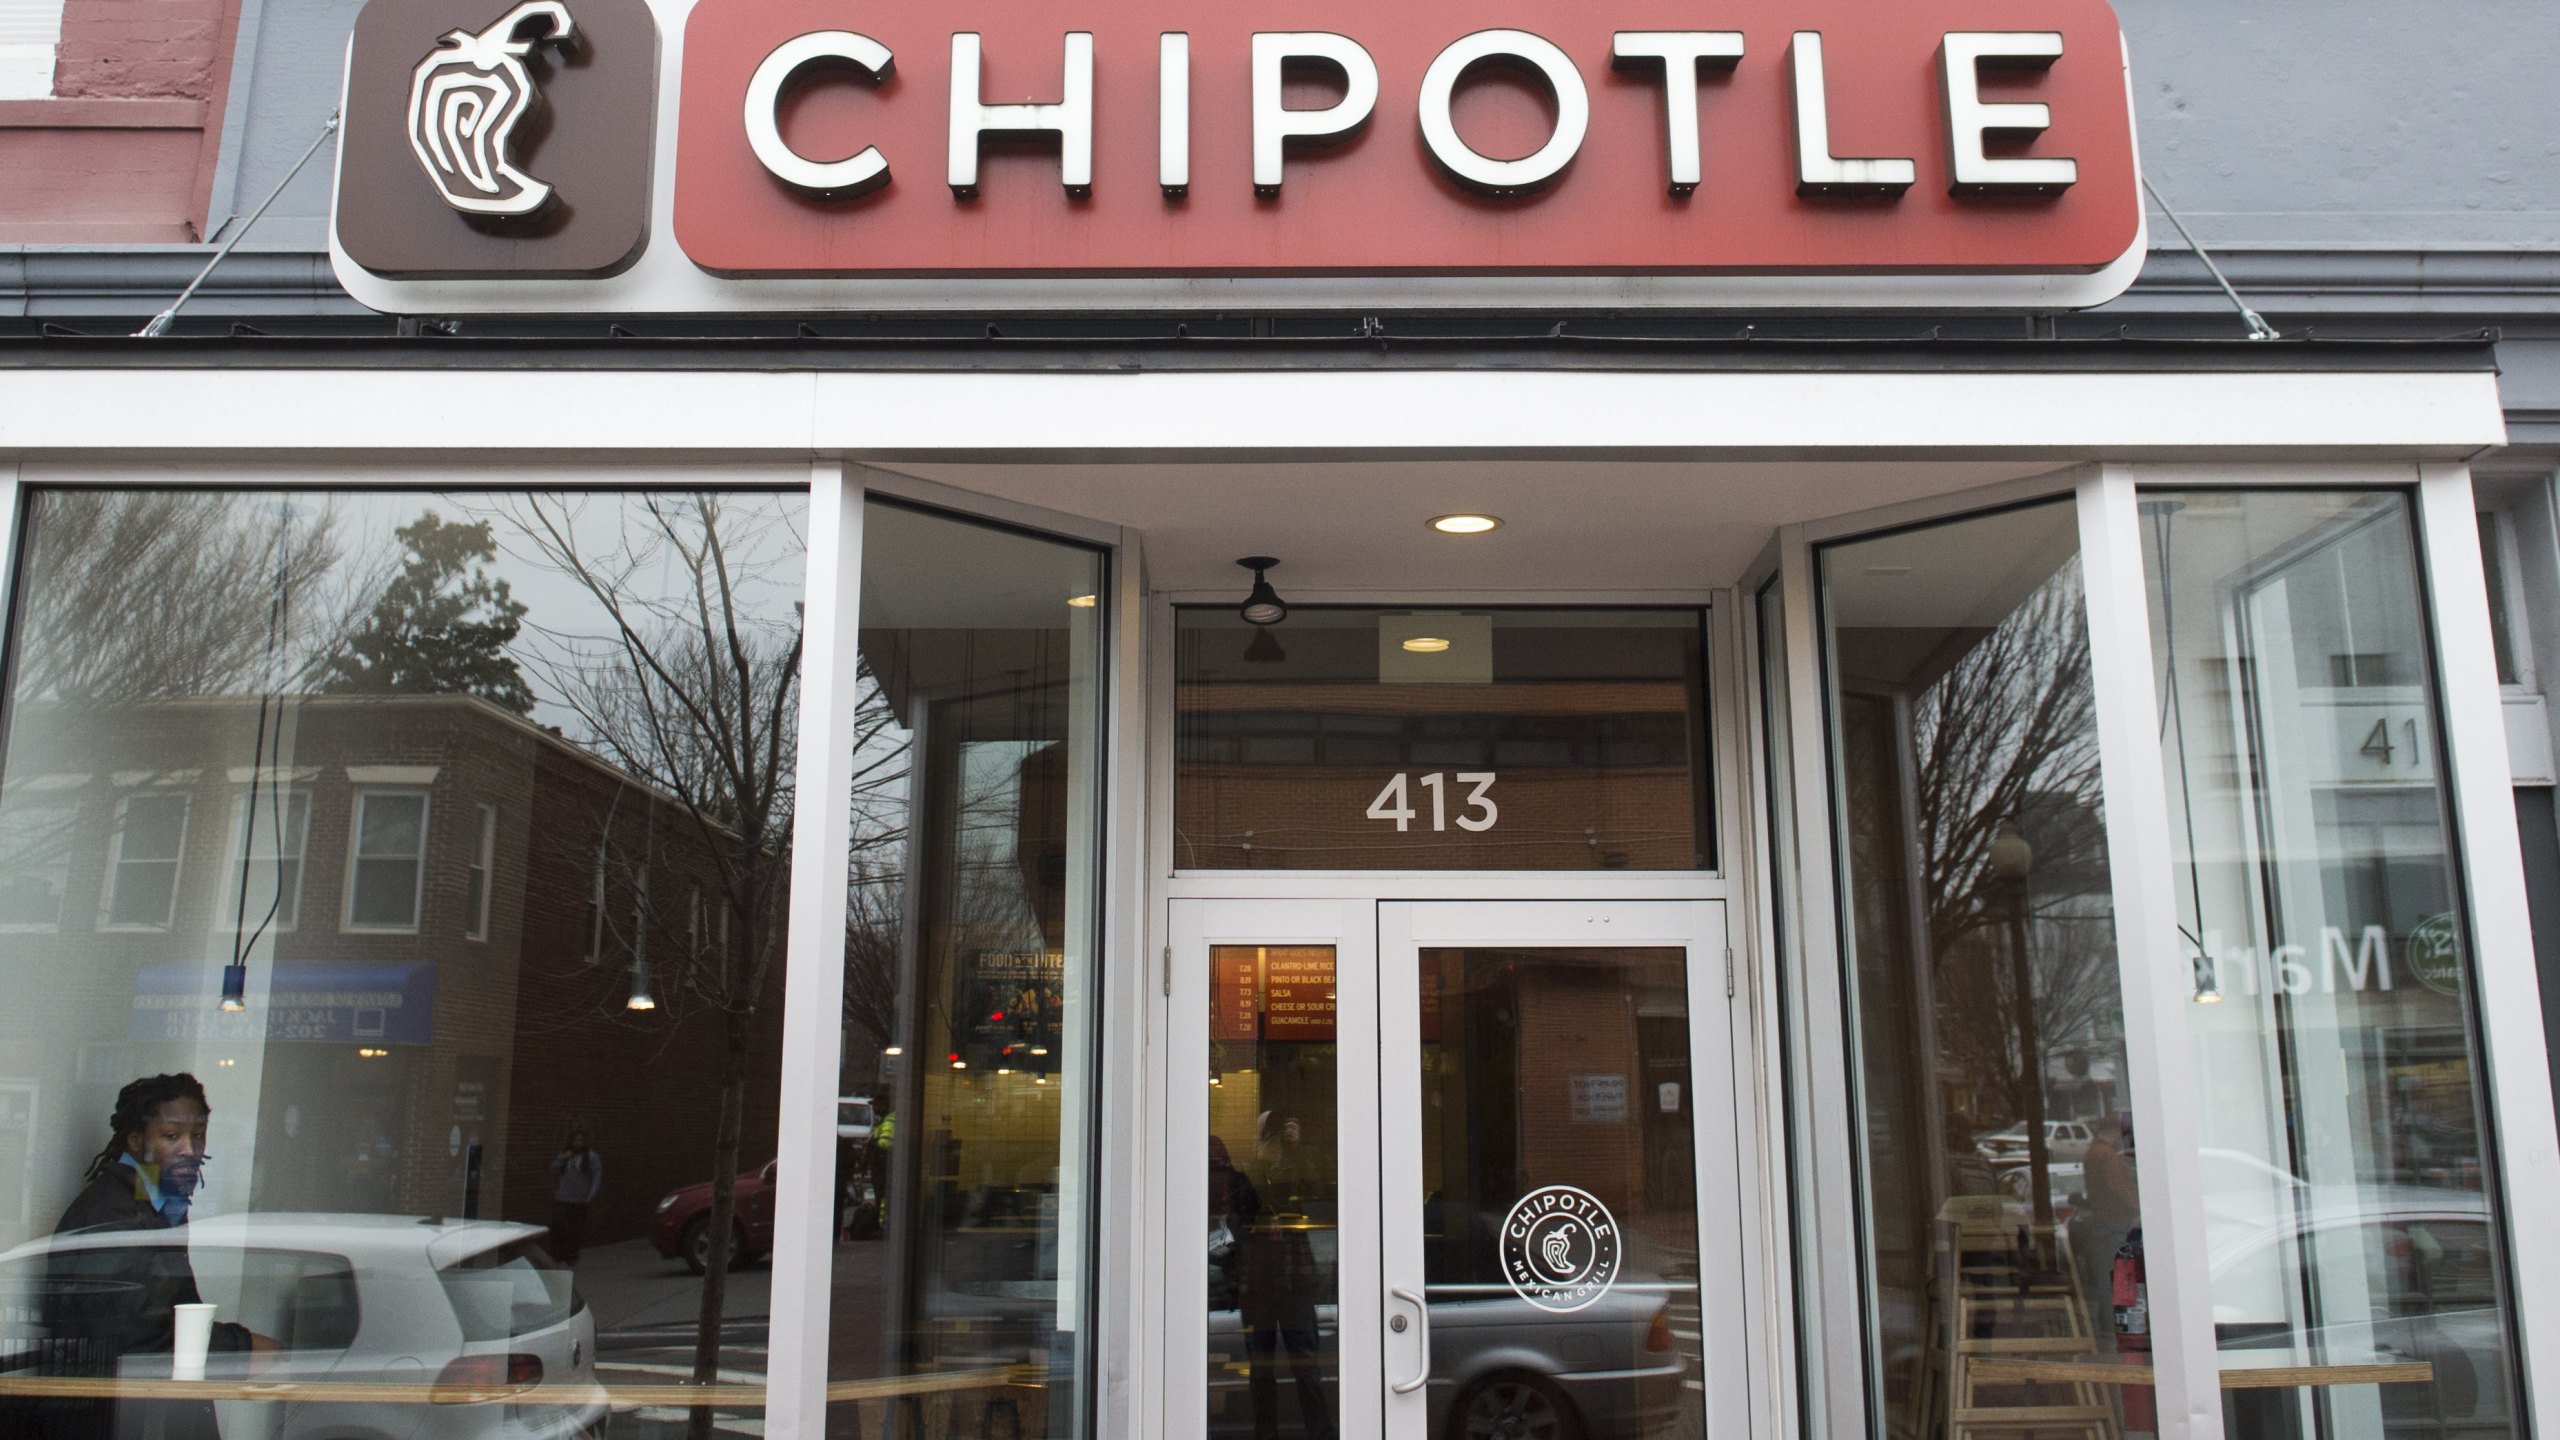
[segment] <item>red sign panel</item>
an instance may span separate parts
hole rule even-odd
[[[1121,0],[1108,6],[1025,0],[898,6],[830,0],[701,0],[685,24],[673,233],[694,264],[724,276],[1549,275],[2090,274],[2123,258],[2140,236],[2140,207],[2121,32],[2106,0],[1737,0],[1706,10],[1665,0],[1496,8],[1450,0],[1286,0],[1250,7]],[[1361,56],[1375,73],[1364,123],[1325,137],[1321,116],[1362,109]],[[1285,83],[1257,99],[1258,42]],[[1695,187],[1679,186],[1685,141],[1694,149]],[[1076,111],[1089,51],[1090,120]],[[1257,175],[1257,146],[1279,155]],[[802,62],[772,62],[793,41]]]

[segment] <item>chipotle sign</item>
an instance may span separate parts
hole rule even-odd
[[[686,310],[995,303],[1749,304],[2068,307],[2112,298],[2138,267],[2143,226],[2122,36],[2106,0],[1778,0],[1371,4],[1331,0],[1209,7],[1169,0],[966,0],[936,7],[819,0],[540,0],[371,0],[353,37],[335,233],[343,278],[402,307]]]

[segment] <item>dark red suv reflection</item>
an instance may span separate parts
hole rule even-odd
[[[712,1185],[708,1180],[678,1189],[658,1201],[649,1238],[662,1257],[681,1258],[694,1274],[705,1273],[710,1255],[709,1217],[712,1206]],[[769,1253],[773,1244],[775,1160],[752,1172],[740,1173],[735,1183],[735,1210],[729,1264],[734,1268],[755,1257]]]

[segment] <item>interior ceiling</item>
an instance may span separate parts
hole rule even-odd
[[[2051,461],[1940,461],[1919,462],[1794,462],[1440,461],[1305,463],[1019,464],[894,464],[877,468],[1143,531],[1149,582],[1158,591],[1243,590],[1250,580],[1233,562],[1248,553],[1281,557],[1270,578],[1285,598],[1304,599],[1345,592],[1696,590],[1733,585],[1770,542],[1778,527],[2050,472]],[[1446,537],[1425,527],[1430,517],[1457,511],[1502,516],[1505,528],[1484,536]]]

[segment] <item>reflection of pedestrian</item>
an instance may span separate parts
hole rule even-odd
[[[894,1113],[885,1108],[879,1108],[869,1146],[869,1164],[873,1188],[877,1197],[886,1197],[890,1190],[890,1165],[896,1130]]]
[[[41,1366],[49,1374],[115,1377],[131,1356],[173,1356],[176,1306],[202,1302],[184,1243],[61,1245],[49,1256],[43,1314],[46,1338]],[[120,1090],[110,1122],[111,1136],[87,1169],[87,1182],[60,1218],[57,1236],[166,1231],[185,1226],[202,1182],[210,1110],[204,1089],[192,1075],[181,1073],[139,1079]],[[50,1400],[41,1402],[34,1433],[52,1440],[84,1440],[117,1431],[113,1401]],[[210,1402],[167,1402],[150,1407],[149,1425],[169,1437],[214,1437],[218,1432]],[[274,1349],[274,1343],[237,1324],[216,1323],[209,1348],[216,1353]],[[166,1374],[170,1360],[162,1359],[133,1368],[135,1378]]]
[[[1278,1210],[1304,1211],[1308,1203],[1317,1198],[1319,1176],[1304,1144],[1301,1122],[1293,1117],[1275,1122],[1274,1112],[1262,1111],[1257,1123],[1256,1165],[1262,1177],[1261,1186]]]
[[[2113,1265],[2119,1248],[2140,1223],[2138,1191],[2131,1162],[2126,1152],[2132,1138],[2122,1118],[2110,1115],[2092,1122],[2090,1143],[2083,1159],[2083,1202],[2071,1221],[2072,1254],[2093,1320],[2108,1316],[2111,1303]],[[2102,1333],[2112,1336],[2112,1327],[2101,1326]]]
[[[1227,1166],[1227,1225],[1237,1233],[1231,1272],[1247,1341],[1249,1385],[1257,1440],[1277,1440],[1281,1433],[1277,1372],[1280,1355],[1285,1350],[1306,1440],[1331,1440],[1335,1433],[1331,1406],[1323,1388],[1316,1316],[1318,1290],[1325,1288],[1305,1225],[1288,1223],[1264,1206],[1249,1177]],[[1227,1158],[1219,1141],[1212,1139],[1212,1207],[1218,1206],[1218,1164]]]
[[[575,1265],[584,1247],[590,1205],[601,1187],[601,1158],[589,1145],[585,1131],[572,1131],[563,1150],[551,1160],[551,1168],[556,1178],[550,1231],[554,1257],[565,1265]]]

